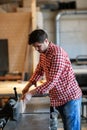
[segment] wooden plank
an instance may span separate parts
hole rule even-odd
[[[30,28],[31,31],[35,29],[36,29],[36,0],[23,0],[23,7],[30,8],[31,12],[31,30]],[[34,53],[34,49],[31,47],[29,47],[28,50],[30,52],[30,56],[32,60],[29,61],[29,71],[30,77],[34,71],[35,67],[35,62]]]
[[[27,85],[28,81],[24,81],[18,80],[20,81],[3,81],[5,82],[1,81],[0,82],[0,96],[3,96],[8,95],[6,96],[10,95],[14,95],[14,87],[16,87],[17,91],[17,92],[20,96],[22,93],[22,89]],[[46,81],[44,80],[45,81],[40,80],[42,81],[38,81],[37,84],[38,85],[40,85]],[[31,90],[35,88],[35,87],[33,84],[29,90]]]

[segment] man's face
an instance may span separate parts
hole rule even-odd
[[[33,48],[34,46],[35,50],[39,52],[39,53],[43,53],[47,50],[48,46],[48,41],[46,39],[43,43],[39,43],[39,42],[34,43]]]

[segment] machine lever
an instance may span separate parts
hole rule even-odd
[[[16,89],[16,87],[14,87],[14,90],[16,102],[18,99],[18,95]]]

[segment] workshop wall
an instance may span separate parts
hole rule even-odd
[[[0,13],[0,39],[8,39],[8,43],[9,55],[9,72],[13,72],[17,71],[18,72],[22,72],[24,69],[25,59],[27,47],[28,37],[30,25],[30,13]]]

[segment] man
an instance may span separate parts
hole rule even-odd
[[[80,87],[79,87],[74,74],[71,63],[67,54],[61,47],[57,46],[51,42],[48,41],[48,37],[47,33],[43,30],[42,29],[38,29],[31,32],[31,34],[29,36],[29,44],[33,46],[40,54],[40,57],[39,62],[34,73],[30,79],[28,84],[25,87],[22,92],[23,93],[23,97],[22,98],[24,99],[27,92],[32,95],[39,94],[44,94],[47,92],[49,92],[50,102],[50,130],[57,130],[58,124],[57,117],[58,111],[60,114],[63,122],[64,128],[64,130],[80,130],[80,113],[81,101],[82,93]],[[36,87],[35,89],[28,92],[29,88],[39,80],[44,74],[45,72],[46,82],[41,85]]]

